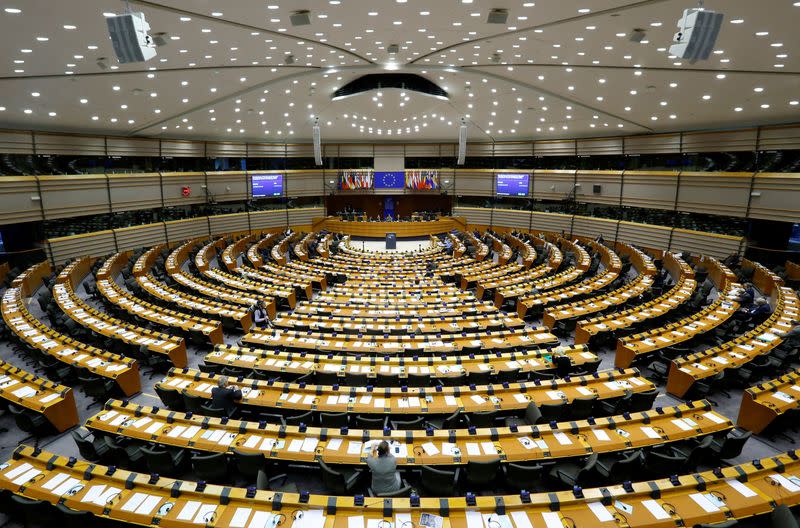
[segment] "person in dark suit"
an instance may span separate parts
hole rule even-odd
[[[217,387],[212,389],[212,406],[224,410],[227,416],[232,417],[237,413],[238,409],[237,403],[242,400],[242,392],[237,388],[228,385],[228,377],[222,376],[217,379]]]

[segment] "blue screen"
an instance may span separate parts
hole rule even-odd
[[[405,185],[405,175],[404,171],[383,172],[377,171],[374,174],[374,188],[379,189],[383,188],[386,189],[402,189]]]
[[[496,194],[499,196],[527,196],[529,188],[529,174],[497,174],[496,185]]]
[[[283,174],[254,174],[252,177],[252,195],[254,198],[263,197],[279,197],[283,195]]]

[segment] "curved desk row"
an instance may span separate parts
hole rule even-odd
[[[0,467],[0,488],[29,499],[40,500],[128,523],[165,528],[185,528],[189,526],[209,526],[233,528],[342,528],[355,526],[408,528],[422,525],[422,515],[435,525],[450,528],[490,528],[498,526],[513,528],[591,528],[621,525],[636,528],[669,528],[719,523],[770,512],[777,505],[793,506],[800,503],[800,463],[795,452],[707,472],[654,481],[581,490],[578,495],[569,491],[549,493],[467,498],[371,499],[259,491],[213,485],[201,486],[197,483],[135,473],[74,460],[27,446],[20,446],[9,461]]]

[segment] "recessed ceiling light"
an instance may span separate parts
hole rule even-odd
[[[744,23],[744,20],[742,19],[734,19],[730,21],[730,23],[735,24],[740,24]]]
[[[426,16],[430,15],[430,12],[428,11],[421,11],[418,13],[422,16]]]
[[[5,12],[11,14],[20,14],[21,12],[21,10],[17,8],[5,8]]]
[[[798,106],[796,105],[800,104],[800,101],[794,100],[790,101],[789,104],[793,106]]]
[[[716,77],[718,79],[725,79],[726,77],[726,75],[724,74],[717,74]]]
[[[66,30],[75,30],[77,27],[74,25],[67,24],[62,27]]]
[[[34,112],[30,109],[25,109],[22,111],[26,114],[31,114]]]
[[[45,42],[49,41],[49,38],[47,37],[38,36],[40,37],[36,37],[36,40],[41,42]]]
[[[769,32],[765,31],[760,31],[755,33],[756,36],[768,36],[769,34]]]
[[[88,99],[84,98],[83,98],[79,100],[81,104],[86,104],[88,103]]]
[[[736,112],[740,112],[744,109],[741,107],[735,107],[734,110]]]
[[[767,109],[771,106],[770,105],[765,103],[766,104],[762,104],[759,106],[763,109]]]
[[[215,17],[219,17],[223,16],[223,13],[221,12],[212,12],[211,15]]]
[[[580,8],[582,9],[578,9],[578,13],[584,14],[587,13],[588,13],[592,10],[588,8]]]
[[[40,95],[40,93],[38,92],[32,92],[31,95],[33,97],[39,97]]]
[[[709,100],[711,99],[711,95],[706,95],[708,94],[702,96],[703,101],[704,100]]]
[[[763,92],[764,90],[764,88],[762,87],[755,87],[753,90],[754,92],[759,93]]]
[[[57,114],[56,112],[52,111],[47,114],[51,117],[55,117]]]

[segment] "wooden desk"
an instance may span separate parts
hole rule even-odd
[[[327,217],[321,225],[315,225],[315,230],[323,230],[355,236],[377,238],[384,238],[387,232],[395,232],[398,238],[405,238],[426,237],[432,234],[446,233],[455,229],[460,229],[464,226],[453,218],[447,217],[432,221],[408,222],[372,222],[346,221],[333,217]]]
[[[783,285],[783,280],[760,263],[746,259],[742,259],[741,266],[744,269],[753,269],[753,275],[750,282],[765,296],[769,296],[774,289]]]
[[[800,502],[800,488],[793,482],[800,473],[796,452],[761,459],[757,468],[753,463],[721,468],[718,476],[711,471],[678,477],[674,484],[667,479],[634,483],[629,493],[620,485],[581,490],[583,497],[577,499],[571,491],[536,494],[476,497],[474,505],[468,505],[466,498],[421,498],[418,506],[412,506],[409,498],[367,500],[358,506],[353,497],[311,495],[301,502],[299,494],[255,491],[249,497],[246,489],[210,485],[198,490],[196,483],[117,470],[112,473],[105,466],[70,459],[21,445],[0,472],[0,488],[33,500],[40,500],[128,523],[173,528],[201,525],[233,528],[274,526],[281,528],[308,526],[291,519],[302,512],[307,520],[315,519],[313,526],[328,528],[352,527],[351,517],[366,527],[382,527],[381,521],[388,521],[393,526],[419,526],[422,513],[440,515],[445,528],[480,528],[494,525],[484,521],[495,515],[494,523],[520,528],[553,526],[596,527],[605,525],[601,520],[634,528],[670,528],[720,522],[768,513],[777,505],[795,506]],[[709,495],[722,499],[711,503]],[[701,482],[705,492],[697,491]]]
[[[795,369],[773,380],[765,381],[747,389],[743,393],[742,400],[736,425],[760,435],[771,423],[774,419],[788,411],[800,407],[800,369]]]
[[[739,290],[738,283],[728,282],[726,287],[715,301],[700,311],[676,322],[660,328],[621,338],[617,340],[615,360],[615,366],[619,368],[626,368],[642,358],[662,349],[690,340],[699,335],[710,331],[729,320],[737,311],[739,304],[736,300]]]
[[[248,309],[259,300],[264,300],[267,306],[267,311],[270,318],[274,318],[277,310],[275,299],[271,297],[252,295],[240,290],[214,285],[182,271],[182,265],[188,259],[191,248],[197,244],[199,240],[191,240],[174,249],[165,262],[165,268],[168,274],[177,282],[184,287],[195,291],[215,301],[223,301],[242,306]]]
[[[211,418],[113,400],[109,400],[101,411],[87,420],[84,426],[96,433],[120,436],[142,442],[152,442],[165,446],[211,453],[231,453],[235,451],[262,454],[266,459],[291,463],[314,463],[320,460],[328,464],[366,466],[366,459],[381,440],[390,441],[398,466],[443,465],[456,466],[474,462],[486,462],[499,456],[503,463],[519,463],[579,457],[591,453],[611,453],[727,433],[733,426],[730,420],[712,410],[710,402],[700,401],[654,410],[605,418],[558,423],[555,427],[546,424],[517,426],[516,430],[506,427],[446,430],[369,430],[287,426]]]
[[[764,323],[726,343],[703,351],[673,360],[669,372],[667,382],[667,391],[672,394],[681,397],[687,394],[697,380],[708,378],[728,369],[741,367],[760,355],[767,353],[782,342],[782,338],[772,333],[773,330],[787,331],[792,328],[792,322],[800,317],[800,303],[796,294],[790,287],[771,288],[772,295],[776,297],[773,303],[774,311]]]
[[[522,411],[533,400],[536,404],[570,402],[575,399],[596,396],[600,399],[619,398],[627,391],[644,392],[652,390],[655,385],[640,376],[636,369],[604,371],[592,375],[578,376],[543,383],[529,382],[469,387],[409,388],[340,387],[243,379],[229,380],[233,386],[241,389],[243,394],[241,405],[262,409],[267,408],[304,412],[309,411],[388,415],[451,414],[458,410],[468,413],[495,410],[506,412]],[[210,400],[212,388],[216,386],[215,376],[190,369],[171,369],[169,375],[156,385],[168,390],[176,390]]]
[[[497,373],[504,370],[523,372],[549,370],[556,368],[553,359],[555,355],[569,357],[572,365],[578,367],[585,364],[599,362],[598,358],[584,346],[566,347],[558,351],[552,349],[517,351],[506,353],[486,353],[463,356],[451,356],[444,354],[438,358],[432,357],[377,355],[349,356],[343,355],[282,352],[276,349],[266,350],[228,345],[219,345],[203,359],[207,363],[270,372],[303,375],[313,371],[337,374],[344,381],[345,373],[366,374],[374,378],[378,375],[400,375],[401,382],[410,375],[429,375],[432,379],[454,377],[472,372],[477,373]]]
[[[19,288],[11,287],[4,292],[2,300],[2,316],[6,324],[17,337],[29,346],[38,350],[78,369],[84,369],[96,375],[114,380],[124,395],[132,396],[141,390],[138,364],[135,360],[114,354],[74,340],[43,324],[27,310]]]
[[[0,359],[0,397],[10,403],[24,408],[35,413],[43,415],[58,432],[63,432],[78,424],[79,419],[73,393],[71,388],[57,384],[16,367]]]
[[[131,252],[120,252],[107,259],[98,272],[96,279],[96,283],[98,290],[108,302],[133,316],[142,318],[158,325],[176,329],[187,334],[196,334],[202,336],[214,345],[223,343],[223,336],[220,322],[182,313],[151,304],[138,298],[117,284],[116,279],[131,256]]]
[[[786,261],[785,266],[788,280],[793,281],[800,281],[800,264],[790,261]]]
[[[49,262],[44,261],[31,266],[24,272],[15,278],[10,286],[19,288],[23,297],[30,297],[37,289],[43,285],[43,279],[50,276],[52,272]]]
[[[188,294],[170,287],[156,280],[150,273],[154,263],[155,257],[161,251],[162,246],[156,246],[143,254],[137,261],[134,267],[134,275],[139,286],[153,298],[176,305],[184,309],[210,317],[219,319],[230,328],[238,325],[246,333],[252,325],[252,314],[245,308],[238,305],[230,305]]]
[[[60,309],[77,323],[102,336],[113,338],[138,349],[141,345],[145,345],[150,352],[167,356],[175,367],[182,367],[187,365],[186,345],[183,339],[166,334],[145,329],[126,323],[93,308],[80,299],[73,291],[73,285],[81,282],[80,277],[88,271],[90,259],[83,258],[73,262],[70,266],[65,267],[57,278],[57,282],[53,287],[53,296]]]
[[[423,335],[368,335],[358,334],[342,335],[313,332],[286,331],[279,329],[261,329],[253,328],[241,341],[264,347],[277,347],[313,351],[323,351],[352,354],[366,352],[385,354],[425,353],[429,354],[452,353],[481,349],[490,350],[498,350],[521,347],[530,348],[546,345],[556,345],[559,339],[542,328],[528,328],[480,334],[463,332],[457,335],[436,334],[435,336]]]

